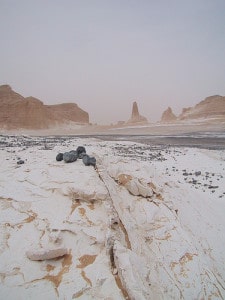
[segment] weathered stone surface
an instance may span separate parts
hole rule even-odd
[[[80,142],[80,138],[69,137],[55,140],[55,151],[42,151],[44,137],[1,135],[0,171],[1,177],[0,202],[0,239],[1,299],[40,299],[44,294],[45,299],[166,299],[202,299],[225,298],[225,291],[222,284],[221,274],[225,274],[224,232],[225,228],[223,206],[225,179],[223,167],[225,155],[223,151],[212,151],[195,148],[167,148],[159,150],[167,159],[162,162],[155,160],[149,160],[149,152],[141,148],[145,146],[123,141],[117,142],[98,142],[89,138],[81,139],[98,161],[98,169],[86,168],[80,160],[71,165],[54,162],[56,153],[74,150]],[[121,183],[126,184],[131,178],[135,178],[151,187],[155,194],[150,198],[131,195],[124,186],[118,184],[116,180],[121,173],[127,175],[120,178]],[[63,247],[69,248],[69,253],[60,258],[36,262],[27,258],[26,251],[35,249],[36,259],[45,258],[39,249],[54,250]],[[15,167],[17,160],[26,158],[24,167]],[[152,155],[158,153],[158,149],[151,149]],[[187,183],[183,179],[183,173],[187,173]],[[134,152],[134,160],[130,156],[132,147]],[[101,195],[106,197],[104,201],[98,201]],[[73,190],[78,194],[78,198],[73,197]],[[197,179],[197,184],[193,184],[192,178]],[[202,173],[196,178],[195,171]],[[156,194],[156,189],[160,190],[160,195]],[[50,137],[47,141],[51,146]],[[192,183],[188,184],[189,178]]]
[[[60,248],[50,249],[49,249],[30,250],[26,252],[27,257],[31,260],[38,261],[54,259],[54,258],[61,257],[68,254],[69,252],[67,248],[61,247]]]
[[[144,259],[143,259],[130,250],[124,247],[117,241],[114,244],[114,257],[116,268],[118,272],[122,285],[128,294],[130,299],[150,299],[154,298],[152,293],[150,292],[149,285],[147,281],[148,275],[148,270],[145,263]]]
[[[131,117],[128,121],[127,123],[136,124],[136,123],[140,124],[144,124],[148,123],[148,119],[143,116],[139,114],[138,106],[136,100],[134,103],[133,101],[132,113]]]
[[[132,195],[146,197],[150,197],[153,195],[153,191],[149,185],[145,182],[137,178],[135,178],[130,175],[124,174],[120,174],[117,179],[119,184],[123,185]]]
[[[25,98],[19,94],[13,91],[9,85],[2,85],[0,88],[0,127],[8,129],[17,129],[21,128],[30,129],[44,129],[70,121],[78,123],[89,123],[89,117],[88,113],[79,108],[76,103],[68,103],[57,105],[44,105],[42,101],[33,97],[29,97]]]
[[[107,199],[108,193],[106,189],[105,189],[101,186],[95,186],[97,187],[93,189],[91,186],[91,188],[87,187],[86,190],[84,190],[80,188],[75,188],[71,187],[67,192],[67,196],[68,195],[70,199],[75,200],[83,201],[87,202],[100,201],[98,200],[103,201]]]
[[[171,108],[172,107],[168,107],[163,113],[161,118],[161,122],[163,123],[167,123],[175,121],[177,118],[173,112]]]

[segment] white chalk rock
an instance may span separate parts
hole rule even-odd
[[[63,247],[59,248],[51,249],[46,249],[30,250],[26,252],[27,257],[31,260],[38,261],[54,259],[54,258],[61,257],[69,253],[68,249]]]
[[[148,270],[145,261],[140,257],[130,250],[124,247],[117,241],[115,241],[113,250],[114,254],[114,259],[117,271],[124,289],[126,290],[131,300],[137,300],[152,299],[154,298],[151,291],[149,287],[148,276]]]
[[[86,190],[81,189],[77,188],[69,188],[67,194],[72,200],[78,200],[87,202],[96,201],[103,201],[107,199],[108,193],[106,189],[105,190],[101,189],[101,190],[96,188],[95,190],[86,189]]]
[[[131,194],[135,196],[150,197],[153,195],[153,191],[151,187],[144,181],[140,179],[132,177],[131,175],[125,174],[120,174],[117,179],[119,184],[123,185]]]

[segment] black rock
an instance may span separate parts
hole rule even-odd
[[[89,166],[89,160],[90,158],[87,154],[83,156],[82,160],[85,166]]]
[[[91,165],[95,167],[96,165],[96,158],[94,157],[90,157],[89,160],[89,165]]]
[[[79,159],[83,159],[83,157],[87,155],[86,152],[83,152],[79,154],[78,157]]]
[[[93,157],[89,157],[88,155],[84,155],[82,159],[83,162],[85,166],[94,166],[95,168],[96,164],[96,159]]]
[[[195,176],[197,176],[201,175],[201,171],[196,171],[195,174]]]
[[[78,158],[79,157],[77,151],[76,150],[72,150],[68,152],[74,155]]]
[[[63,159],[63,153],[58,153],[56,157],[56,161],[62,161]]]
[[[66,151],[63,155],[63,160],[67,163],[75,162],[77,159],[77,155],[73,153],[67,152]]]
[[[76,150],[72,150],[68,152],[78,156],[78,154]]]
[[[24,164],[24,160],[18,160],[17,163],[19,165]]]
[[[220,186],[214,186],[210,185],[209,187],[208,185],[208,189],[215,189],[219,187]]]
[[[76,150],[79,157],[79,154],[84,153],[86,153],[86,151],[85,147],[81,146],[78,146]]]

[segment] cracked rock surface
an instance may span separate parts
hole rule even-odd
[[[225,226],[224,214],[225,202],[225,151],[192,149],[188,148],[179,149],[174,148],[152,149],[143,145],[131,142],[100,141],[96,139],[83,139],[63,137],[49,139],[49,146],[42,137],[0,136],[0,299],[7,299],[154,299],[225,299],[225,264],[224,238]],[[82,144],[88,152],[97,159],[96,168],[84,165],[81,159],[69,164],[55,159],[56,153],[64,153]],[[24,164],[17,164],[17,160],[23,160]],[[209,189],[209,185],[217,188]],[[193,178],[191,185],[189,178]]]

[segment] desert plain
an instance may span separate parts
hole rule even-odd
[[[0,295],[2,299],[182,299],[225,299],[225,235],[225,221],[224,217],[225,197],[225,149],[223,123],[218,126],[195,126],[189,124],[174,130],[175,126],[153,126],[121,129],[95,128],[95,132],[88,131],[86,127],[67,128],[64,135],[61,130],[2,132],[0,139],[1,164],[0,181],[0,202],[1,208],[0,223],[1,237],[0,260]],[[56,154],[76,150],[79,145],[85,147],[87,154],[96,158],[96,166],[85,166],[81,159],[68,163],[56,160]]]

